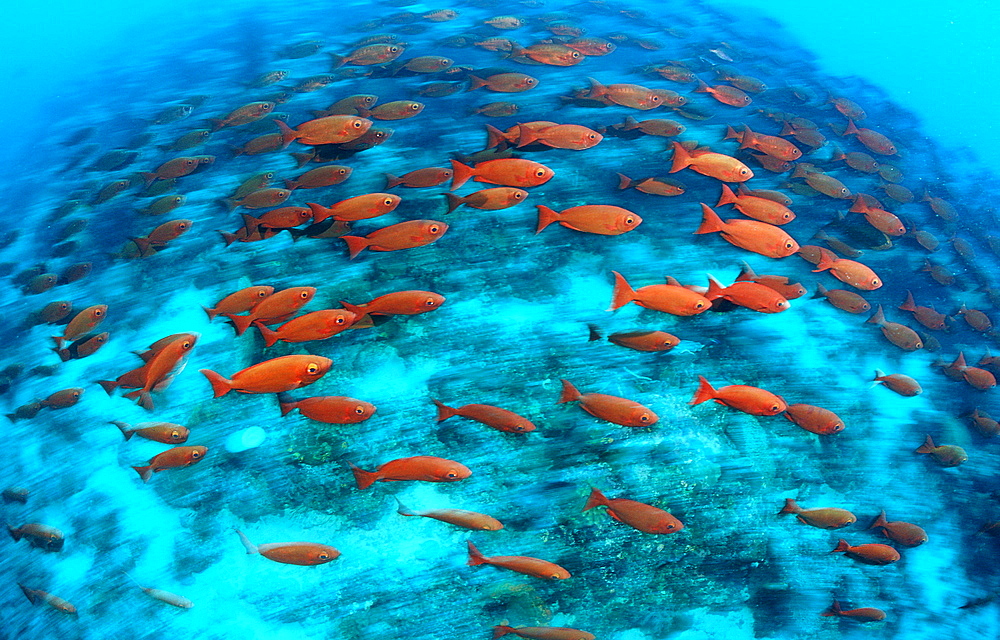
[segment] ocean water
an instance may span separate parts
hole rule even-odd
[[[997,413],[996,389],[976,390],[951,363],[961,351],[973,367],[997,340],[957,315],[962,304],[995,319],[997,250],[991,85],[966,74],[994,59],[989,6],[951,6],[921,22],[897,6],[841,8],[844,21],[776,3],[489,4],[167,3],[33,6],[16,9],[2,27],[6,96],[2,262],[9,333],[0,365],[3,413],[10,414],[1,488],[27,488],[27,499],[0,503],[7,526],[42,523],[63,533],[62,550],[50,551],[8,538],[0,562],[0,638],[107,638],[487,638],[496,625],[575,628],[611,640],[786,638],[996,638],[998,460],[994,436],[967,416]],[[309,145],[235,157],[232,149],[278,129],[269,119],[218,128],[204,144],[177,151],[162,148],[238,108],[285,92],[273,111],[296,127],[341,98],[360,93],[424,104],[417,116],[372,124],[394,132],[383,144],[329,161],[352,169],[343,184],[292,191],[284,205],[330,204],[383,190],[402,199],[389,215],[353,222],[354,236],[413,219],[443,221],[449,228],[432,244],[349,257],[345,241],[283,231],[257,242],[222,241],[267,208],[230,211],[219,202],[255,173],[273,172],[271,188],[325,163],[296,164]],[[742,216],[720,200],[721,180],[685,169],[670,174],[673,139],[745,160],[755,175],[745,185],[791,196],[795,219],[781,227],[801,245],[820,245],[819,231],[853,246],[883,284],[873,291],[854,289],[796,255],[776,259],[738,248],[714,233],[696,235],[705,202],[726,220]],[[441,166],[484,149],[486,124],[502,129],[537,120],[582,126],[605,134],[591,149],[563,149],[533,143],[515,152],[555,174],[510,208],[445,210],[449,185],[386,188],[385,175]],[[395,291],[428,290],[446,297],[440,308],[414,315],[375,315],[373,324],[325,340],[267,345],[254,327],[238,337],[228,323],[201,310],[250,284],[317,289],[300,313],[364,303]],[[730,285],[746,262],[759,274],[783,275],[808,290],[779,313],[760,313],[718,301],[715,309],[686,318],[629,304],[610,312],[616,270],[636,289],[673,279],[705,290],[709,274]],[[349,396],[377,407],[367,421],[332,425],[281,410],[274,392],[213,394],[202,368],[227,376],[281,355],[329,357],[329,372],[290,396]],[[797,141],[802,158],[856,193],[871,194],[912,233],[888,238],[850,209],[853,201],[812,192],[791,170],[772,173],[725,135],[727,126],[776,136],[793,116],[810,120],[826,140],[819,148]],[[845,426],[832,436],[812,434],[779,415],[756,416],[713,402],[691,405],[702,375],[715,387],[746,385],[835,412]],[[615,51],[568,66],[519,63],[473,43],[509,37],[524,47],[551,36],[554,22],[616,43]],[[107,343],[91,355],[62,362],[50,348],[65,325],[38,323],[38,311],[54,301],[107,306]],[[152,411],[97,385],[143,365],[133,353],[179,332],[198,336],[179,366],[156,374]],[[173,445],[123,435],[111,422],[173,422],[191,429],[185,444],[208,447],[204,460],[142,479],[134,470]],[[406,43],[398,60],[441,55],[468,69],[426,73],[350,63],[333,70],[329,54],[345,56],[378,33]],[[614,205],[642,217],[642,224],[618,236],[583,232],[554,223],[536,234],[538,204],[560,211],[582,205]],[[461,462],[472,474],[455,482],[396,481],[359,488],[349,465],[369,470],[414,455]],[[597,508],[583,512],[591,488],[667,510],[685,526],[673,534],[644,533]],[[819,286],[852,291],[920,334],[924,348],[905,352],[865,319],[813,296]],[[606,394],[642,404],[660,418],[652,427],[622,426],[560,401],[563,378],[586,394]],[[725,67],[766,84],[745,107],[730,106],[654,70],[677,61],[712,86]],[[675,92],[686,104],[647,110],[571,97],[589,78]],[[452,407],[480,403],[512,410],[537,426],[531,433],[506,433],[462,416],[439,421],[434,399]],[[340,557],[314,567],[248,554],[235,528],[256,545],[298,541],[335,547]],[[558,563],[571,577],[557,581],[467,562],[469,541],[487,556],[525,556]],[[849,98],[867,113],[856,125],[887,135],[898,152],[883,156],[841,132],[848,122],[826,99]],[[140,174],[186,153],[215,159],[151,197]],[[662,330],[681,340],[667,352],[641,352],[589,337],[591,324],[602,334]],[[505,528],[479,531],[397,513],[399,502],[412,511],[463,509],[495,516]],[[788,497],[804,508],[847,508],[857,521],[832,531],[778,513]],[[538,85],[524,92],[467,91],[471,74],[530,73]],[[171,219],[191,220],[191,230],[137,258],[129,242]],[[924,528],[928,541],[910,548],[868,527],[880,513]],[[842,538],[852,545],[891,544],[902,557],[881,567],[831,552]],[[617,175],[682,182],[684,193],[669,197],[620,188]],[[948,314],[948,330],[929,330],[899,308],[909,290],[918,304]],[[626,119],[675,119],[685,131],[670,138],[616,129]],[[936,444],[961,446],[969,460],[950,468],[915,452],[929,434]],[[906,398],[873,381],[875,369],[916,378],[923,393]],[[886,614],[881,622],[822,615],[836,598],[845,608],[876,607]],[[27,411],[29,403],[76,386],[85,390],[73,406]],[[835,159],[836,149],[873,156],[883,174],[861,171]],[[19,585],[69,601],[75,616],[26,597]],[[501,100],[519,106],[515,115],[490,117],[470,111]],[[162,194],[184,195],[184,204],[161,215],[147,210]],[[498,30],[482,21],[509,14],[526,20],[518,29]],[[259,74],[282,69],[288,78],[270,86],[248,87]],[[177,608],[136,585],[185,597],[194,607]],[[320,40],[311,56],[279,57],[290,45]],[[915,195],[906,204],[888,196],[885,185],[902,184]],[[926,260],[955,277],[946,285],[922,269]],[[329,83],[310,92],[292,86],[324,73]],[[457,83],[451,95],[420,94],[435,82]],[[439,23],[420,16],[444,7],[459,15]],[[470,181],[453,191],[462,196],[497,185]],[[90,262],[89,274],[64,284],[69,269]],[[102,189],[121,179],[129,186],[111,198]],[[173,120],[164,110],[187,104],[191,113]],[[58,273],[58,284],[46,289],[37,276]],[[601,398],[584,400],[599,415]]]

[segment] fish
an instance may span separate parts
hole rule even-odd
[[[344,235],[339,237],[347,243],[351,260],[365,249],[376,251],[393,251],[424,246],[432,243],[439,239],[448,229],[449,225],[439,221],[423,219],[404,222],[379,229],[365,236],[356,236]]]
[[[718,85],[710,86],[702,80],[697,79],[698,85],[693,92],[703,93],[707,93],[718,102],[734,107],[744,107],[749,105],[752,101],[751,97],[742,90],[732,86],[726,85]]]
[[[293,228],[311,221],[313,217],[312,209],[305,207],[285,206],[262,213],[260,217],[256,217],[243,213],[244,227],[250,234],[257,233],[263,230],[288,229]]]
[[[665,331],[652,331],[621,332],[610,334],[607,339],[611,343],[638,351],[647,352],[664,352],[669,351],[681,343],[679,338]],[[589,325],[590,333],[590,341],[600,340],[602,337],[595,324]]]
[[[481,78],[471,73],[467,76],[469,85],[466,91],[472,91],[484,87],[491,91],[505,93],[513,93],[526,91],[538,86],[538,79],[526,74],[514,72],[492,74],[485,78]]]
[[[887,521],[885,510],[882,510],[877,518],[868,528],[868,530],[876,529],[880,529],[882,534],[887,538],[899,544],[909,547],[915,547],[927,542],[928,538],[927,534],[921,527],[903,521],[891,522]]]
[[[548,226],[555,222],[572,230],[601,235],[621,235],[634,229],[642,222],[642,218],[636,214],[624,208],[612,205],[582,205],[569,208],[559,212],[543,205],[536,205],[538,212],[538,223],[535,234],[539,233]]]
[[[406,100],[400,100],[381,104],[368,109],[359,109],[359,115],[376,120],[399,120],[412,117],[420,113],[424,108],[424,104],[416,101]]]
[[[359,489],[365,489],[377,481],[388,482],[401,481],[448,482],[456,482],[470,477],[472,473],[467,467],[458,462],[443,458],[431,456],[414,456],[392,460],[379,466],[376,471],[366,471],[352,464],[350,466]]]
[[[77,610],[75,606],[63,599],[41,590],[32,589],[20,584],[18,585],[21,589],[32,605],[44,604],[60,612],[72,615],[77,615]]]
[[[160,165],[157,169],[152,172],[140,172],[147,186],[157,179],[166,179],[182,177],[190,174],[196,170],[200,163],[197,157],[179,157],[168,161]]]
[[[502,158],[475,163],[475,167],[470,167],[456,160],[451,160],[452,172],[452,184],[450,190],[454,191],[467,182],[470,178],[477,182],[513,187],[526,188],[538,186],[547,182],[554,176],[554,171],[543,164],[522,158]]]
[[[753,171],[739,160],[727,155],[711,152],[703,152],[693,153],[684,148],[679,142],[673,141],[672,146],[674,152],[670,173],[676,173],[688,167],[698,173],[726,182],[745,182],[754,176]]]
[[[294,390],[312,384],[328,372],[333,361],[326,357],[311,355],[286,355],[264,361],[237,372],[229,379],[209,369],[200,369],[212,386],[214,397],[218,398],[234,390],[241,393],[277,393]]]
[[[941,467],[953,467],[961,465],[969,459],[964,449],[956,445],[935,445],[930,435],[927,435],[924,442],[915,452],[922,454],[930,454]]]
[[[134,435],[153,441],[169,444],[180,444],[185,443],[191,431],[185,426],[167,422],[147,422],[136,424],[134,428],[127,423],[120,421],[109,421],[118,427],[127,442]]]
[[[179,608],[186,609],[193,608],[194,604],[191,600],[173,593],[158,589],[144,587],[130,576],[126,573],[125,575],[131,580],[148,596],[154,599]]]
[[[708,274],[709,286],[704,296],[712,302],[718,299],[723,299],[739,306],[763,313],[777,313],[787,310],[790,306],[788,300],[775,290],[764,285],[746,281],[738,281],[725,287],[712,276]]]
[[[84,388],[74,387],[61,390],[51,394],[44,399],[40,401],[40,406],[55,409],[62,409],[76,405],[84,393]]]
[[[871,607],[858,608],[846,610],[842,609],[838,600],[834,599],[832,605],[820,615],[827,617],[844,617],[861,622],[877,622],[885,619],[886,613],[880,609]]]
[[[234,198],[223,198],[219,202],[225,206],[228,211],[232,211],[240,206],[249,209],[255,209],[275,207],[283,203],[288,199],[292,192],[288,189],[270,187],[251,192],[238,199]]]
[[[347,180],[352,175],[352,168],[340,165],[326,165],[306,172],[294,179],[290,180],[285,180],[285,185],[286,189],[291,190],[298,188],[309,189],[326,187],[339,184]]]
[[[970,309],[963,303],[958,310],[957,315],[961,315],[970,327],[974,330],[983,333],[989,333],[992,329],[992,323],[988,316],[983,312],[976,309]]]
[[[140,370],[141,372],[135,390],[126,393],[123,397],[137,400],[138,405],[148,410],[153,410],[154,406],[150,393],[155,390],[169,377],[173,374],[183,359],[187,357],[197,342],[197,334],[178,334],[178,338],[170,342],[152,356]]]
[[[818,435],[832,435],[841,432],[845,427],[842,419],[830,410],[816,406],[805,404],[794,404],[787,407],[784,417],[803,429]]]
[[[972,387],[982,391],[986,391],[996,386],[996,380],[992,373],[984,369],[968,366],[965,360],[964,353],[960,351],[955,360],[946,368],[946,372],[955,372],[955,377],[966,382]]]
[[[437,309],[445,302],[446,298],[434,292],[417,290],[407,290],[394,292],[380,296],[368,302],[357,305],[341,301],[343,306],[360,317],[364,315],[414,315],[424,313]]]
[[[835,178],[812,168],[807,167],[805,163],[799,163],[796,166],[791,178],[804,178],[807,184],[814,189],[819,192],[830,197],[838,199],[848,199],[852,197],[852,193],[842,182]]]
[[[688,405],[696,405],[711,400],[751,415],[766,416],[776,415],[787,409],[787,404],[781,397],[760,388],[744,385],[730,385],[715,389],[703,376],[699,376],[699,387]]]
[[[528,193],[522,189],[511,187],[495,187],[474,192],[466,196],[461,197],[451,193],[444,194],[448,204],[448,213],[452,212],[459,207],[464,205],[481,210],[499,210],[509,208],[527,199]]]
[[[641,121],[637,121],[631,116],[626,116],[623,122],[620,124],[612,126],[623,131],[639,131],[647,135],[666,137],[671,137],[679,135],[685,132],[686,127],[677,121],[666,119],[649,119]]]
[[[157,198],[146,207],[136,211],[141,215],[154,216],[158,216],[166,214],[180,206],[186,202],[186,197],[182,195],[168,195]]]
[[[394,211],[402,201],[401,197],[387,193],[370,193],[347,198],[327,207],[311,202],[306,203],[313,213],[314,223],[320,223],[329,218],[339,221],[354,221],[378,217]]]
[[[657,423],[659,418],[652,410],[637,402],[616,396],[594,393],[582,394],[567,380],[561,378],[562,391],[557,404],[572,402],[579,402],[582,409],[599,419],[623,426],[636,427],[647,427]]]
[[[678,181],[669,178],[655,177],[651,177],[634,180],[623,174],[617,173],[619,180],[618,188],[621,190],[633,188],[640,192],[652,195],[669,196],[673,196],[682,195],[685,191],[685,186]]]
[[[743,132],[738,132],[728,125],[724,139],[735,139],[741,143],[739,149],[753,149],[775,159],[788,162],[798,160],[802,154],[801,150],[790,142],[779,137],[762,134],[753,131],[747,126],[743,124]]]
[[[266,324],[272,324],[283,321],[313,299],[316,292],[315,287],[304,286],[302,287],[291,287],[264,297],[251,307],[247,315],[239,315],[230,312],[220,313],[232,322],[238,336],[243,334],[254,322],[260,322]],[[252,299],[253,292],[248,292],[247,297]]]
[[[63,549],[65,541],[65,535],[57,528],[38,523],[28,523],[16,528],[7,524],[8,533],[14,541],[27,540],[30,546],[51,552],[58,552]]]
[[[898,152],[896,146],[884,135],[873,130],[865,128],[859,128],[854,124],[853,120],[849,119],[847,127],[842,136],[855,135],[858,141],[870,150],[881,155],[894,155]]]
[[[649,110],[661,106],[662,98],[660,94],[644,86],[635,84],[615,84],[603,85],[595,79],[588,77],[591,86],[585,96],[589,99],[598,100],[603,99],[618,105],[639,110]]]
[[[101,323],[105,319],[108,307],[102,304],[87,307],[76,314],[73,318],[66,326],[61,336],[53,336],[52,339],[55,343],[56,349],[62,349],[64,341],[69,340],[75,340],[89,333]]]
[[[330,54],[332,69],[337,69],[345,65],[368,66],[383,64],[394,60],[404,53],[405,47],[396,44],[386,43],[377,43],[362,46],[355,49],[351,52],[344,56]]]
[[[263,323],[257,320],[253,323],[258,329],[264,341],[264,347],[271,347],[279,341],[289,343],[296,343],[329,339],[345,330],[356,326],[361,317],[351,311],[344,309],[324,309],[293,318],[283,324],[275,330],[270,329]]]
[[[292,141],[297,141],[302,144],[311,145],[336,144],[348,142],[358,138],[369,130],[374,123],[370,120],[359,116],[343,115],[333,115],[307,121],[293,129],[279,119],[273,119],[281,131],[283,148],[288,146]]]
[[[504,525],[498,520],[488,515],[472,511],[457,509],[443,509],[415,512],[408,510],[397,497],[398,508],[397,513],[404,516],[429,518],[455,525],[467,529],[478,531],[495,531],[503,529]]]
[[[876,543],[864,544],[856,546],[852,546],[841,538],[832,553],[842,552],[846,555],[862,563],[872,565],[885,565],[893,563],[900,559],[899,553],[892,547],[887,545]]]
[[[972,413],[966,415],[966,417],[970,418],[973,425],[980,434],[985,437],[993,437],[1000,434],[1000,424],[986,413],[975,408]]]
[[[507,57],[516,61],[528,63],[534,62],[546,65],[564,67],[573,66],[583,61],[585,57],[579,50],[559,43],[536,43],[524,48],[514,42],[510,52]]]
[[[589,149],[595,146],[603,140],[603,135],[587,127],[573,124],[559,124],[542,128],[531,128],[520,126],[519,135],[516,146],[520,148],[533,144],[541,144],[546,146],[560,149],[581,150]]]
[[[758,276],[746,262],[742,262],[740,274],[736,277],[736,282],[751,282],[769,287],[778,293],[787,300],[793,300],[805,295],[806,291],[804,287],[800,284],[791,282],[787,276],[770,275]]]
[[[311,397],[295,400],[286,393],[279,393],[278,399],[282,417],[296,409],[303,415],[313,420],[329,424],[354,424],[362,422],[370,418],[376,411],[376,407],[368,402],[344,396],[321,396]]]
[[[153,474],[164,470],[187,467],[197,463],[204,458],[208,450],[206,446],[182,446],[169,449],[155,456],[144,466],[133,466],[132,468],[137,472],[144,483],[149,481]]]
[[[812,272],[821,272],[827,270],[836,278],[842,282],[858,289],[869,291],[882,287],[882,280],[876,275],[874,271],[862,263],[847,259],[838,258],[835,254],[825,249],[821,249],[821,259]]]
[[[795,214],[786,206],[769,199],[748,195],[734,193],[726,184],[722,184],[722,193],[716,207],[731,204],[741,213],[753,219],[775,225],[783,225],[795,219]]]
[[[109,337],[108,331],[101,333],[92,333],[82,336],[73,342],[67,347],[61,349],[57,348],[51,349],[59,356],[61,361],[65,362],[72,359],[80,359],[94,354],[106,343]]]
[[[584,513],[590,509],[600,506],[606,507],[608,513],[612,518],[625,524],[643,533],[660,534],[676,533],[684,528],[683,523],[666,511],[644,503],[622,498],[608,499],[598,488],[593,488],[583,509]]]
[[[855,202],[849,211],[853,213],[862,213],[867,221],[875,228],[889,236],[901,236],[906,233],[906,229],[897,216],[883,209],[870,207],[866,204],[863,198],[864,194],[856,194]]]
[[[524,638],[528,638],[536,640],[595,640],[596,636],[588,632],[572,628],[554,627],[520,627],[516,628],[505,625],[498,625],[493,627],[493,638],[495,639],[508,634],[513,634]]]
[[[471,541],[467,541],[468,551],[468,566],[476,566],[486,564],[543,579],[564,580],[571,577],[570,572],[557,564],[537,558],[525,556],[484,556]]]
[[[8,487],[2,491],[2,500],[5,505],[14,502],[22,504],[26,504],[30,493],[29,489],[22,487]]]
[[[863,313],[870,310],[870,304],[862,297],[858,294],[847,290],[828,290],[821,284],[817,284],[816,292],[812,298],[823,297],[834,306],[842,310],[857,314]]]
[[[386,184],[385,189],[389,189],[397,186],[401,186],[411,188],[422,188],[436,186],[445,182],[452,178],[454,170],[440,167],[430,167],[428,168],[415,170],[398,177],[391,174],[385,174],[386,178]]]
[[[882,309],[881,305],[878,305],[875,314],[866,321],[879,327],[886,339],[898,347],[906,351],[915,351],[923,348],[923,343],[919,335],[910,328],[900,324],[886,321]]]
[[[706,204],[700,202],[703,214],[702,223],[693,234],[721,233],[723,239],[737,247],[772,258],[783,258],[791,255],[799,250],[799,244],[778,226],[755,220],[732,219],[725,222]]]
[[[827,507],[829,508],[802,509],[794,499],[786,498],[783,508],[779,511],[778,515],[790,513],[795,514],[797,519],[802,523],[818,528],[831,530],[840,528],[856,522],[856,517],[847,509]]]
[[[613,311],[630,302],[634,302],[639,306],[679,316],[690,316],[699,314],[711,308],[711,303],[705,296],[680,285],[674,280],[668,278],[668,283],[660,285],[650,285],[634,291],[620,273],[613,271],[615,281],[611,305],[608,310]]]
[[[304,566],[314,566],[328,563],[341,556],[340,551],[329,545],[307,542],[294,542],[270,543],[259,545],[253,544],[246,535],[239,530],[234,528],[246,550],[248,555],[258,554],[275,562]]]
[[[920,324],[929,329],[936,330],[943,330],[947,328],[946,322],[947,316],[936,311],[931,307],[916,306],[911,292],[907,289],[907,295],[906,300],[897,308],[901,310],[912,312],[914,317]]]
[[[511,411],[490,405],[480,404],[469,404],[456,408],[448,406],[435,399],[431,399],[437,408],[437,421],[441,422],[454,416],[458,416],[474,420],[498,431],[510,433],[527,433],[535,430],[535,425],[525,418]]]
[[[271,295],[274,291],[274,287],[257,285],[244,288],[230,294],[220,300],[212,307],[203,307],[210,321],[218,315],[245,313],[261,301]]]

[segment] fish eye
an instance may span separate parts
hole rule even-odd
[[[666,528],[669,530],[671,530],[675,528],[675,524],[674,526],[671,522],[671,524],[667,524]]]
[[[329,555],[325,553],[321,553],[316,557],[321,560],[325,560],[329,559]]]
[[[523,197],[521,193],[519,192],[514,192],[513,197],[516,199],[520,199]]]
[[[740,174],[741,176],[746,175],[749,173],[749,169],[744,168],[740,170]]]
[[[634,219],[632,216],[627,216],[625,219],[625,223],[629,225],[633,224],[635,220]]]
[[[196,451],[193,451],[191,454],[192,459],[199,459],[201,456],[200,452]]]
[[[545,170],[541,168],[540,168],[535,171],[535,176],[540,178],[544,176],[545,174]]]
[[[358,127],[359,129],[362,125],[362,124],[360,120],[356,120],[352,122],[352,126],[357,129]]]
[[[179,439],[180,435],[178,431],[174,430],[175,431],[172,431],[170,435],[171,439]]]
[[[309,294],[309,292],[304,290],[300,292],[299,297],[303,299],[307,298]]]
[[[793,248],[793,244],[791,241],[787,241],[785,244],[785,248],[790,250]]]
[[[550,577],[552,579],[559,579],[560,575],[557,573],[553,573],[555,574],[551,574]]]
[[[346,320],[343,316],[339,316],[335,319],[336,324],[340,325],[344,324]]]
[[[387,206],[391,206],[393,202],[393,199],[391,198],[387,198],[382,202]]]
[[[359,415],[364,415],[365,411],[363,407],[359,405],[355,409],[355,413]]]
[[[440,229],[438,225],[431,225],[429,229],[430,233],[434,234],[438,233]]]
[[[262,173],[262,177],[267,180],[269,180],[273,178],[274,177],[274,173],[272,172],[268,172],[263,174]]]
[[[923,344],[919,341],[915,343],[915,347],[916,349],[920,349],[923,348]]]
[[[347,170],[342,168],[337,172],[341,175],[345,175],[347,172]]]
[[[264,290],[259,290],[256,294],[256,296],[262,298],[266,296],[267,294],[268,293]]]
[[[93,313],[94,318],[95,317],[99,317],[103,316],[103,310],[99,309],[96,309]]]
[[[790,213],[786,213],[782,216],[784,220],[789,220],[791,217]]]
[[[436,302],[434,298],[428,297],[425,301],[425,305],[430,306],[432,307],[436,305]]]
[[[446,477],[454,479],[455,478],[457,478],[457,473],[453,471],[449,471],[446,475]]]
[[[395,46],[390,46],[389,49],[390,53],[394,53],[399,51],[399,47]]]
[[[573,51],[573,52],[571,55],[572,58],[576,59],[580,57],[580,53],[577,51]]]
[[[412,103],[409,108],[415,111],[419,110],[422,105],[418,103]]]
[[[699,301],[695,304],[695,308],[697,309],[701,309],[704,308],[704,302],[700,301]]]
[[[880,279],[876,278],[871,281],[871,283],[872,285],[877,287],[881,285]]]
[[[196,162],[195,160],[189,160],[191,159],[187,160],[186,159],[185,163],[188,167]]]
[[[780,407],[777,404],[773,404],[775,405],[772,405],[770,410],[775,413],[777,413],[780,411]]]
[[[643,422],[647,422],[651,419],[650,418],[647,414],[642,414],[639,419]]]
[[[188,349],[192,347],[193,343],[189,340],[185,340],[182,344],[183,349]]]
[[[306,368],[306,372],[309,374],[314,374],[318,372],[319,370],[319,366],[315,363],[309,363],[309,364]]]

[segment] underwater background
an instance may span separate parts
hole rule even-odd
[[[0,248],[7,336],[0,366],[0,402],[8,421],[0,510],[9,531],[0,561],[0,638],[61,638],[484,638],[509,631],[526,637],[630,640],[736,638],[990,638],[998,636],[998,476],[994,333],[998,260],[995,89],[981,71],[995,65],[996,9],[977,2],[942,8],[925,21],[901,3],[803,8],[786,2],[544,2],[455,4],[287,2],[51,4],[11,9],[3,28],[3,241]],[[759,241],[774,228],[746,227],[735,245],[704,228],[702,202],[726,220],[745,217],[722,201],[735,176],[760,195],[738,207],[773,212],[784,197],[795,217],[780,227],[798,246],[779,258]],[[412,291],[441,295],[428,310],[350,312],[351,331],[309,325],[330,338],[267,344],[264,336],[295,316]],[[229,322],[202,311],[251,286],[315,288],[306,304],[288,306],[238,336]],[[294,129],[351,96],[371,94],[389,109],[348,100],[347,115],[368,120],[381,137],[313,145],[280,133],[275,118]],[[363,484],[350,467],[372,470],[416,455],[455,462],[472,473]],[[516,156],[548,170],[543,182],[450,181],[453,160],[483,173]],[[281,362],[217,399],[204,368],[236,381],[239,371],[292,354],[329,369],[305,382]],[[433,237],[384,232],[406,247],[350,254],[339,233],[360,237],[416,219],[437,222]],[[378,193],[396,196],[383,217],[358,211],[321,229],[313,217],[349,198]],[[667,278],[698,289],[709,305],[686,317],[662,310]],[[507,409],[535,427],[527,433],[502,431],[509,416],[444,417],[434,400],[450,407],[483,404]],[[503,523],[499,531],[404,515],[451,509],[477,512]],[[815,245],[874,270],[880,286],[850,286],[853,263],[826,270]],[[746,262],[769,289],[709,290],[708,274],[729,286]],[[610,342],[608,336],[656,331],[672,334],[649,352]],[[309,397],[348,397],[322,407],[363,407],[360,417],[287,405]],[[497,555],[555,562],[569,577],[543,577]],[[518,125],[540,121],[583,127],[597,136],[577,142],[578,127],[522,136]],[[665,511],[683,526],[656,534],[629,513],[665,521]],[[701,375],[720,393],[719,401],[693,404]],[[400,186],[385,177],[433,167],[442,171]],[[469,543],[508,568],[469,565]],[[487,126],[514,133],[487,156]],[[659,418],[650,426],[629,424],[635,404]],[[504,72],[537,79],[526,91],[512,91]],[[712,175],[707,159],[754,175]],[[146,480],[134,470],[160,455],[161,467]],[[539,230],[540,204],[563,219]],[[584,511],[595,487],[613,503]],[[263,218],[282,206],[310,219]],[[707,160],[700,171],[675,164],[684,155]],[[189,428],[183,441],[150,422]],[[866,323],[881,304],[887,323]],[[346,166],[336,177],[307,170]],[[877,371],[908,376],[874,383]],[[638,293],[626,296],[615,271]]]

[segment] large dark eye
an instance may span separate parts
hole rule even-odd
[[[410,109],[415,111],[419,110],[421,105],[417,103],[414,103],[410,105]]]
[[[389,50],[391,53],[395,53],[399,51],[399,48],[395,46],[391,46],[389,49]]]
[[[647,422],[651,419],[650,418],[648,415],[644,414],[640,416],[640,421],[643,422]]]
[[[314,374],[318,372],[319,370],[319,366],[315,363],[311,363],[307,366],[306,370],[308,374]]]
[[[793,249],[794,244],[790,241],[789,241],[784,244],[785,248],[789,250]]]
[[[515,192],[512,196],[516,199],[520,199],[523,197],[521,192]]]
[[[877,287],[879,287],[881,284],[880,280],[877,278],[876,278],[871,281],[872,286]]]
[[[325,553],[321,553],[318,555],[318,559],[322,560],[326,560],[329,559],[329,555]]]
[[[355,413],[359,415],[363,415],[365,412],[364,408],[361,406],[357,406],[355,409]]]
[[[190,349],[193,345],[193,343],[189,340],[185,340],[182,345],[183,349]]]
[[[191,458],[194,459],[198,459],[202,456],[201,455],[198,451],[193,451],[191,455]]]
[[[438,233],[440,229],[438,225],[432,225],[429,229],[430,233],[434,234]]]
[[[456,472],[452,471],[449,471],[446,475],[446,477],[451,478],[456,478],[458,477]]]
[[[392,198],[386,198],[383,202],[385,206],[390,206],[394,203],[393,202]]]
[[[780,411],[780,407],[776,404],[774,405],[772,405],[770,410],[775,413],[777,413]]]
[[[309,292],[307,291],[301,291],[299,295],[300,298],[304,299],[308,298],[309,294]]]
[[[425,301],[425,305],[432,307],[435,306],[436,302],[434,298],[427,298]]]
[[[257,292],[257,297],[262,298],[266,297],[267,296],[267,292],[265,290],[261,290]]]
[[[695,306],[696,309],[701,309],[705,307],[704,302],[700,301],[698,301]]]
[[[103,310],[99,309],[97,309],[93,312],[93,316],[98,318],[103,316]]]
[[[544,177],[545,173],[546,173],[545,169],[541,168],[540,168],[535,171],[535,176],[539,178]]]
[[[631,216],[627,216],[625,220],[625,224],[630,225],[634,223],[635,221],[633,217]]]

